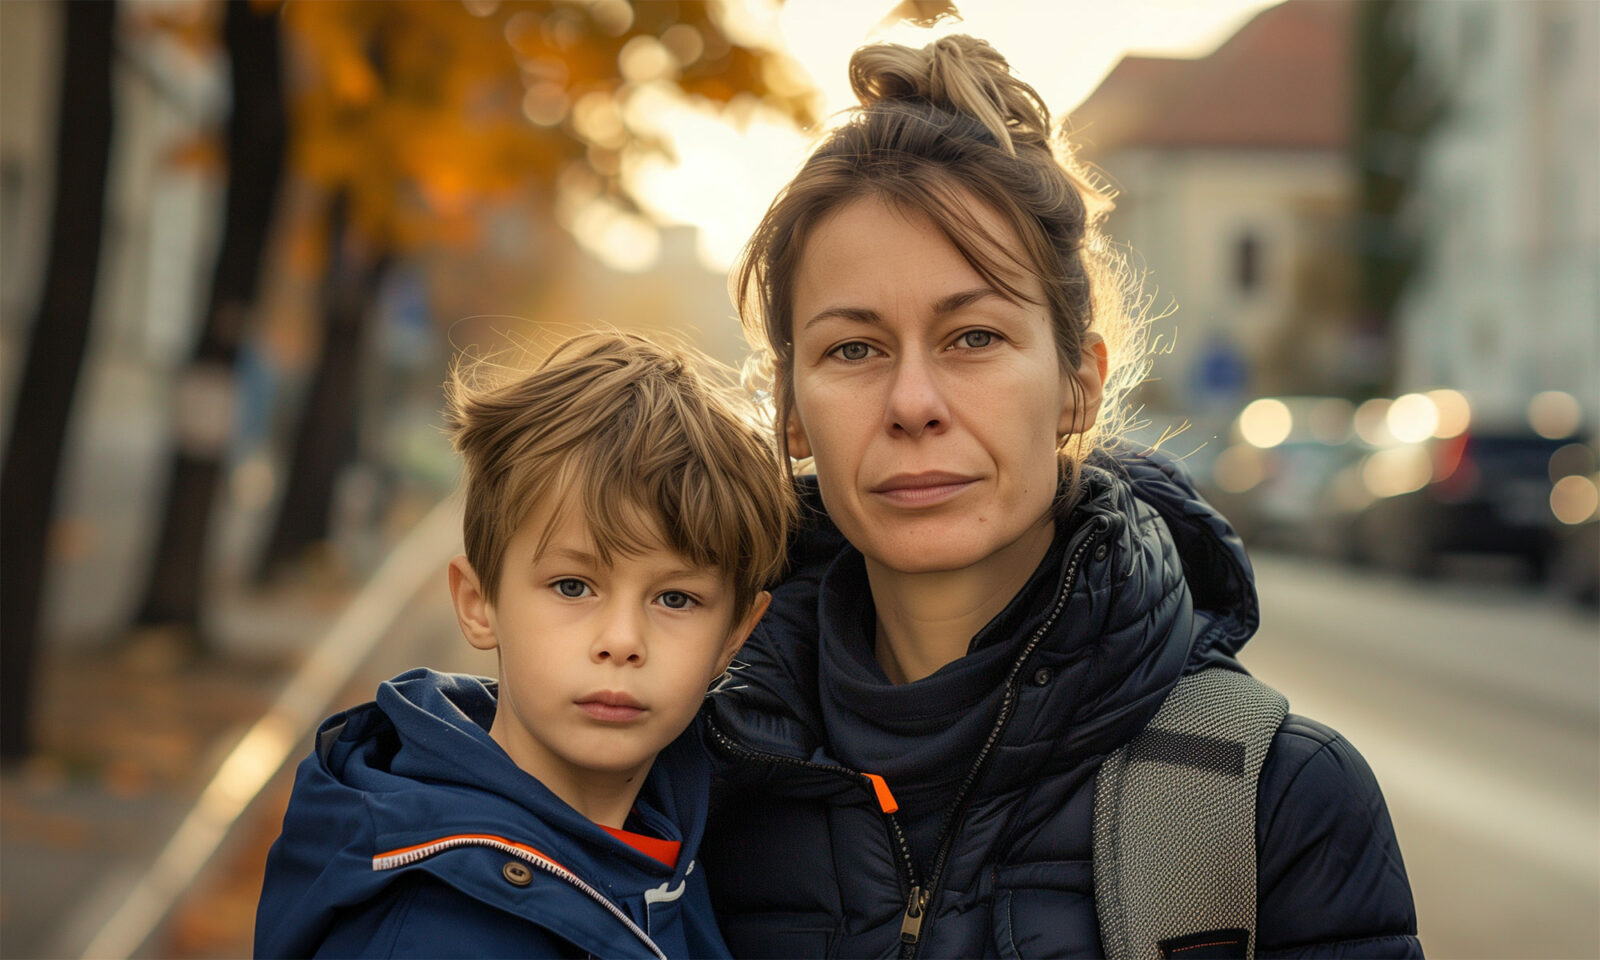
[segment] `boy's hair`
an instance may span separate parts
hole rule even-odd
[[[733,582],[736,615],[743,616],[759,592],[782,571],[786,538],[797,507],[792,487],[750,404],[747,417],[731,388],[714,384],[694,368],[702,359],[633,334],[603,332],[578,335],[561,344],[531,370],[515,371],[483,361],[458,360],[446,385],[446,416],[454,447],[464,460],[464,548],[487,599],[494,602],[508,542],[536,504],[555,497],[581,512],[602,563],[663,544],[695,565],[718,569]],[[537,550],[544,551],[552,530],[542,531]]]

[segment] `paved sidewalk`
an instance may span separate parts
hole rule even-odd
[[[116,653],[58,645],[43,652],[36,705],[38,749],[32,760],[0,777],[0,953],[7,957],[53,957],[75,955],[88,941],[83,925],[107,906],[90,902],[91,892],[133,882],[155,856],[204,787],[224,748],[264,711],[303,653],[304,641],[283,644],[278,656],[229,657],[183,665],[158,636]],[[256,630],[317,631],[326,627],[347,597],[342,593],[303,589],[278,592],[253,615]]]
[[[275,835],[293,768],[309,745],[310,726],[326,713],[369,698],[379,681],[415,664],[492,674],[495,663],[461,641],[448,601],[443,564],[459,543],[459,519],[444,507],[417,524],[392,550],[389,561],[359,590],[318,588],[307,582],[263,596],[234,598],[219,609],[219,619],[242,618],[254,639],[249,651],[183,664],[157,636],[114,655],[72,647],[47,651],[42,667],[38,754],[31,762],[0,777],[0,957],[146,956],[248,956],[264,851]],[[277,751],[242,746],[264,727],[280,733]],[[206,815],[219,796],[232,811]],[[223,784],[225,771],[246,776]]]

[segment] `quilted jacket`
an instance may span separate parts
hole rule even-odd
[[[1103,957],[1094,901],[1092,831],[1094,776],[1103,757],[1139,732],[1180,677],[1208,665],[1243,670],[1233,656],[1257,629],[1258,609],[1250,565],[1239,539],[1172,465],[1141,458],[1101,459],[1086,469],[1087,493],[1057,528],[1056,543],[1026,587],[974,640],[973,651],[1002,649],[1000,678],[972,702],[988,732],[973,752],[919,758],[919,769],[861,769],[840,758],[863,753],[854,741],[874,736],[848,705],[871,690],[844,676],[842,647],[869,645],[871,606],[859,555],[827,520],[813,482],[801,482],[810,520],[792,551],[790,574],[740,656],[742,663],[706,705],[708,739],[721,762],[704,849],[715,907],[731,952],[741,957]],[[1291,713],[1272,741],[1257,792],[1258,957],[1421,957],[1411,892],[1379,785],[1357,750],[1331,728]],[[908,823],[894,795],[949,774],[955,785],[938,813]]]

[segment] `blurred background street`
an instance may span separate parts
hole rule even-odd
[[[874,38],[917,44],[956,30],[987,38],[1041,91],[1085,158],[1119,194],[1108,230],[1145,273],[1155,369],[1135,394],[1125,445],[1174,453],[1239,529],[1258,564],[1264,624],[1243,659],[1302,712],[1339,728],[1369,759],[1386,791],[1416,895],[1423,944],[1432,957],[1600,957],[1600,130],[1600,4],[1590,0],[1128,0],[1120,4],[942,0],[418,0],[404,3],[6,0],[0,3],[0,635],[0,957],[247,956],[263,857],[314,723],[414,664],[492,674],[495,662],[462,642],[449,611],[442,566],[460,546],[439,389],[452,356],[521,352],[598,323],[680,337],[733,366],[747,357],[725,284],[741,244],[827,119],[851,102],[843,67],[851,49]]]

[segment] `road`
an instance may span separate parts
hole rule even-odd
[[[1293,710],[1336,726],[1364,753],[1385,790],[1415,894],[1423,943],[1430,957],[1600,958],[1600,622],[1593,613],[1528,590],[1478,579],[1417,584],[1281,557],[1256,558],[1263,609],[1262,630],[1243,652],[1247,667],[1286,694]]]

